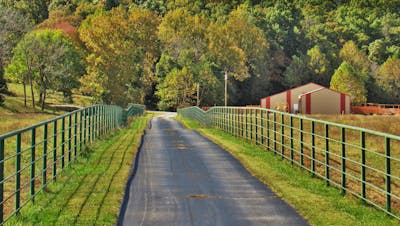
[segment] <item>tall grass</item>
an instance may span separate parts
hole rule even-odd
[[[359,127],[373,130],[383,132],[400,136],[400,115],[360,115],[351,114],[347,115],[311,115],[310,117],[314,118],[347,125],[355,126]]]

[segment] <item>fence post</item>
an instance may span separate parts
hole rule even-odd
[[[325,124],[325,169],[326,185],[329,186],[330,184],[330,174],[329,169],[330,171],[329,158],[329,128],[328,124]]]
[[[269,113],[270,113],[267,109],[266,111],[266,120],[267,126],[266,124],[267,138],[267,147],[269,151],[270,149],[270,118]]]
[[[239,113],[238,115],[239,109],[237,108],[234,109],[235,121],[235,137],[239,137]]]
[[[65,163],[65,117],[63,117],[61,121],[62,125],[61,126],[61,169],[64,169]]]
[[[253,140],[253,109],[250,108],[249,111],[250,109],[250,131],[249,129],[250,135],[250,140],[252,144]]]
[[[83,135],[83,141],[84,147],[86,146],[87,138],[87,129],[88,131],[87,126],[87,110],[89,110],[85,108],[83,112],[84,113],[83,122],[84,126]]]
[[[386,137],[385,140],[385,145],[386,163],[386,181],[385,179],[386,185],[385,183],[386,191],[386,211],[390,213],[391,211],[391,160],[391,155],[390,138]]]
[[[82,152],[82,148],[83,144],[82,146],[83,140],[82,141],[83,135],[83,111],[84,110],[80,111],[80,118],[79,125],[80,123],[79,129],[80,133],[79,131],[79,151]]]
[[[35,164],[36,158],[35,160],[36,150],[36,128],[32,128],[31,133],[31,160],[30,179],[30,197],[34,202],[35,186],[35,168],[36,162]]]
[[[341,145],[342,151],[341,149],[342,159],[342,175],[341,182],[342,190],[342,194],[345,194],[346,192],[346,149],[345,140],[346,142],[345,133],[345,129],[343,126],[341,129]]]
[[[244,116],[243,114],[244,118],[244,130],[243,132],[245,140],[247,140],[248,134],[248,130],[247,132],[248,126],[247,112],[247,108],[244,108]]]
[[[72,116],[70,113],[68,120],[68,157],[67,162],[68,160],[68,166],[71,162],[71,153],[72,149],[71,147],[72,139],[71,134],[72,136]]]
[[[264,115],[265,111],[264,110],[260,110],[261,118],[260,124],[261,130],[261,144],[264,145],[265,143],[264,126],[265,119]]]
[[[233,108],[229,108],[230,118],[231,121],[230,124],[231,127],[230,132],[232,136],[234,133],[234,115]]]
[[[303,120],[301,117],[299,121],[300,127],[299,125],[300,129],[300,164],[303,168],[304,166],[304,141],[303,128],[304,130],[303,125]]]
[[[116,114],[114,106],[112,106],[111,111],[111,119],[110,117],[111,123],[111,129],[113,130],[115,127],[117,118],[116,120]]]
[[[315,173],[315,122],[313,121],[311,121],[311,146],[312,144],[311,153],[311,168],[312,174],[314,177]]]
[[[90,123],[91,131],[91,138],[90,136],[91,143],[93,143],[95,139],[95,133],[96,133],[95,129],[95,125],[96,113],[95,111],[96,107],[91,107]]]
[[[76,158],[77,154],[77,126],[78,126],[77,122],[78,116],[77,118],[78,113],[76,112],[75,111],[74,118],[74,159]]]
[[[228,128],[227,133],[230,134],[232,133],[232,118],[231,109],[230,107],[226,109],[227,111],[227,116],[228,124],[227,122]]]
[[[235,121],[235,137],[239,137],[239,119],[238,108],[235,108],[234,111],[235,119],[234,123]]]
[[[105,129],[104,131],[105,127],[105,107],[103,104],[101,108],[102,109],[101,112],[102,112],[101,117],[101,135],[102,137],[105,133]]]
[[[107,125],[107,134],[110,130],[111,125],[110,116],[110,108],[111,107],[107,106],[107,111],[106,109],[107,113],[106,115]]]
[[[274,144],[274,149],[273,151],[275,155],[277,152],[277,139],[276,141],[277,135],[277,129],[276,122],[277,124],[276,117],[276,112],[274,112],[273,115],[273,126],[274,140],[273,138]]]
[[[285,147],[284,134],[284,128],[285,130],[284,123],[285,123],[284,120],[284,115],[285,114],[281,113],[281,156],[283,160],[285,156],[284,151]]]
[[[101,107],[99,104],[96,108],[96,130],[95,128],[96,132],[95,135],[96,141],[99,138],[100,134],[100,115],[101,117],[100,112]]]
[[[55,120],[53,126],[53,173],[53,180],[56,180],[57,168],[57,120]]]
[[[92,108],[91,106],[88,110],[88,114],[87,119],[88,123],[87,127],[88,133],[88,143],[91,143],[92,141],[92,123],[93,125],[92,120]]]
[[[253,110],[255,111],[255,124],[254,122],[255,126],[255,143],[257,146],[258,142],[258,136],[259,138],[258,133],[258,109]]]
[[[361,151],[361,195],[365,202],[366,196],[366,170],[365,163],[366,165],[365,150],[365,132],[363,131],[362,130],[360,135]]]
[[[43,153],[42,170],[42,188],[44,188],[46,186],[47,182],[47,154],[48,136],[48,123],[44,124],[43,139]]]
[[[225,131],[224,118],[223,110],[225,110],[221,107],[219,110],[220,125],[220,129],[224,131]]]
[[[0,139],[0,224],[2,224],[4,219],[3,218],[4,202],[3,204],[4,198],[4,153],[5,149],[4,145],[5,145],[4,139]]]
[[[224,107],[224,118],[225,132],[229,133],[229,113],[227,107]]]
[[[294,152],[293,148],[294,150],[293,137],[293,118],[291,114],[290,117],[290,157],[291,163],[293,166],[294,156]]]
[[[123,126],[127,126],[127,114],[128,112],[124,110],[122,110],[122,119],[123,123],[122,121]]]
[[[16,159],[15,166],[16,170],[15,191],[15,210],[17,214],[19,213],[20,203],[20,181],[21,157],[21,133],[18,133],[16,137]]]

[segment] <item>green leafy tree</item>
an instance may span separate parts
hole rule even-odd
[[[382,16],[381,21],[382,26],[381,27],[381,31],[385,40],[385,41],[389,42],[394,45],[399,45],[400,43],[400,38],[398,34],[399,34],[400,30],[400,24],[399,11],[395,12],[397,13],[392,12],[390,13],[386,13]],[[397,5],[400,5],[398,2]]]
[[[339,67],[335,72],[331,80],[330,87],[331,89],[351,95],[352,104],[356,105],[366,104],[367,89],[366,91],[365,84],[363,78],[359,75],[352,65],[344,61]]]
[[[35,84],[39,91],[40,97],[41,109],[44,110],[47,94],[49,89],[63,92],[65,97],[71,99],[71,88],[77,88],[77,78],[82,72],[82,68],[80,65],[79,55],[76,51],[70,40],[64,37],[61,31],[51,30],[37,30],[26,35],[18,44],[14,52],[14,56],[9,66],[6,70],[6,75],[12,77],[22,74],[27,76],[19,77],[22,82],[30,79],[31,85]],[[33,107],[34,105],[34,96],[32,96]]]
[[[397,102],[400,101],[400,59],[397,57],[390,57],[378,70],[377,74],[375,78],[379,86],[380,86],[391,96],[393,100]]]
[[[371,64],[367,56],[363,51],[359,50],[355,43],[352,41],[350,41],[345,43],[343,47],[340,51],[339,54],[341,59],[351,65],[353,69],[353,72],[356,73],[358,78],[362,79],[364,83],[366,83],[371,79],[370,66]]]
[[[210,91],[214,92],[216,80],[215,75],[211,68],[213,63],[211,61],[208,56],[208,50],[207,29],[209,22],[205,17],[198,15],[191,15],[188,10],[179,7],[178,9],[170,11],[163,19],[159,27],[158,36],[162,43],[165,52],[172,57],[174,62],[176,62],[174,66],[166,61],[166,58],[161,58],[159,63],[157,64],[159,69],[163,65],[163,70],[167,69],[166,66],[169,66],[168,71],[162,73],[165,74],[172,71],[174,68],[178,69],[186,67],[194,77],[195,82],[200,85],[199,86],[198,106],[199,106],[204,94]]]
[[[0,7],[0,93],[5,93],[8,91],[6,83],[4,79],[4,69],[7,65],[12,57],[12,49],[16,46],[18,42],[23,36],[27,32],[32,28],[32,24],[30,20],[20,13],[14,9],[7,7]]]
[[[38,24],[47,18],[49,13],[48,7],[50,3],[50,0],[2,0],[4,1],[0,1],[0,5],[1,5],[14,8],[21,12],[29,17],[29,18],[34,20],[35,24]]]
[[[388,56],[387,50],[386,49],[386,45],[383,39],[378,39],[373,42],[369,44],[368,50],[369,52],[368,59],[378,64],[381,64],[385,62]]]
[[[291,57],[293,58],[291,63],[286,69],[286,70],[283,75],[284,75],[284,83],[287,87],[292,88],[306,83],[310,81],[311,81],[311,72],[309,66],[308,67],[309,61],[309,57],[306,55],[302,55],[300,56],[295,56]]]
[[[247,8],[243,5],[230,13],[225,23],[217,22],[210,25],[208,29],[209,37],[209,50],[211,57],[220,67],[225,72],[230,76],[242,81],[250,76],[252,72],[257,75],[263,72],[264,67],[264,62],[267,61],[269,45],[264,36],[263,31],[256,26],[253,21],[251,15],[247,12]]]
[[[330,69],[330,63],[326,54],[322,52],[322,51],[318,45],[315,46],[306,52],[309,58],[308,65],[312,74],[312,76],[311,80],[314,82],[324,85],[328,85],[330,80],[330,73],[332,72]]]
[[[195,102],[196,85],[193,76],[188,69],[184,67],[182,70],[175,69],[166,76],[164,80],[159,86],[158,90],[156,93],[160,100],[158,107],[162,110],[169,110],[173,109],[175,110],[179,107],[190,106],[194,104]]]
[[[124,105],[131,102],[143,103],[145,97],[154,84],[157,80],[153,72],[153,68],[159,56],[159,51],[157,37],[157,27],[159,24],[158,16],[148,10],[137,8],[132,8],[127,12],[123,7],[118,7],[106,12],[99,12],[86,18],[79,30],[81,38],[91,53],[87,59],[88,64],[87,73],[81,81],[83,85],[82,92],[88,92],[102,102]]]

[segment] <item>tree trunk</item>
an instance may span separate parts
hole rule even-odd
[[[44,111],[46,96],[46,89],[44,89],[43,96],[41,104],[41,111],[43,112]]]
[[[39,104],[42,104],[43,102],[43,93],[44,92],[40,91],[39,96]]]
[[[32,108],[35,108],[35,101],[34,94],[33,81],[31,77],[30,80],[31,90],[32,104]]]
[[[3,63],[0,58],[0,93],[8,93],[8,89],[7,84],[4,78],[4,72]]]
[[[24,106],[26,109],[27,105],[27,98],[26,89],[26,85],[24,81],[23,83],[24,97]]]

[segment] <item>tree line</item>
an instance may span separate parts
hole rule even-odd
[[[224,75],[228,75],[228,105],[258,104],[260,98],[309,82],[314,82],[351,95],[353,104],[359,105],[367,102],[398,103],[400,98],[400,0],[387,1],[381,0],[346,1],[332,0],[299,1],[245,0],[226,1],[222,0],[146,0],[55,0],[51,1],[27,0],[2,0],[0,14],[0,92],[6,92],[6,85],[3,78],[26,85],[39,91],[38,101],[44,106],[48,91],[61,91],[67,101],[72,101],[72,90],[94,97],[96,102],[125,105],[130,102],[143,103],[150,107],[166,110],[196,104],[204,106],[220,105],[224,104]]]

